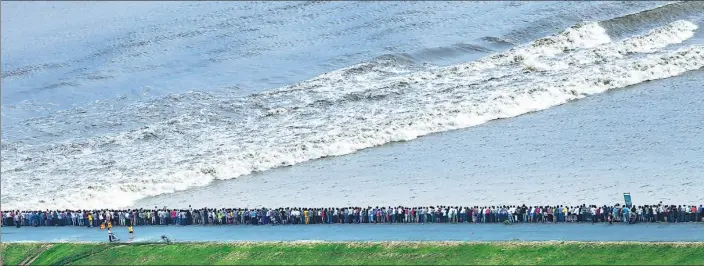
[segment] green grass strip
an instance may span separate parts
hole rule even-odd
[[[595,243],[573,242],[566,243],[548,242],[473,243],[451,242],[394,242],[372,243],[301,243],[284,242],[280,243],[180,243],[168,245],[160,244],[104,244],[70,243],[55,244],[40,255],[31,265],[230,265],[234,264],[283,265],[444,265],[472,264],[497,265],[501,264],[524,265],[546,264],[577,265],[704,265],[704,243]],[[42,244],[1,244],[3,265],[16,265],[37,250]]]
[[[0,252],[3,265],[17,265],[22,262],[25,258],[29,258],[37,255],[41,249],[42,245],[38,244],[14,244],[10,245],[0,245]]]

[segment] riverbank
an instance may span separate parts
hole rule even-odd
[[[1,244],[3,265],[131,265],[186,264],[333,264],[341,265],[362,264],[426,264],[549,264],[598,265],[629,264],[652,265],[704,265],[704,243],[616,243],[544,242],[469,243],[457,242],[395,242],[373,243],[354,242],[346,243],[333,242],[305,243],[298,242],[262,243],[241,242],[237,243],[180,243],[168,245],[162,244],[99,244],[77,243],[37,244],[33,243]]]

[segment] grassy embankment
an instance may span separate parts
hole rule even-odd
[[[544,264],[610,264],[668,265],[677,264],[704,265],[704,243],[402,243],[180,243],[168,245],[160,244],[31,244],[0,244],[3,265],[50,265],[65,264],[98,265],[214,264],[392,264]]]

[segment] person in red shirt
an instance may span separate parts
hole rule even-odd
[[[327,223],[326,216],[327,209],[323,209],[323,211],[321,213],[322,219],[322,223]]]

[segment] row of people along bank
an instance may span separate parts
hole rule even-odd
[[[575,223],[628,222],[632,223],[645,222],[704,222],[704,210],[703,205],[650,205],[626,207],[618,204],[612,206],[583,205],[579,206],[498,206],[472,207],[450,206],[415,207],[384,207],[308,208],[207,208],[167,209],[87,210],[2,211],[3,218],[1,222],[3,226],[102,226],[189,225],[240,225],[291,224],[316,224],[387,223]]]

